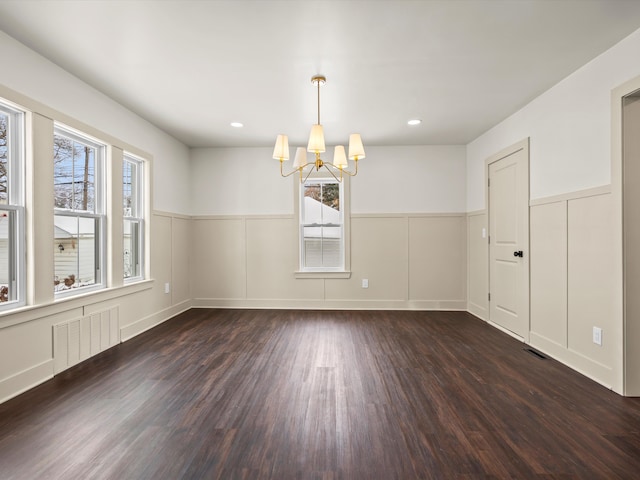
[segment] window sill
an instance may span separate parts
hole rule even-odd
[[[325,279],[349,279],[351,275],[351,271],[329,272],[331,271],[295,271],[294,274],[295,278],[300,279],[316,279],[320,278]]]
[[[64,297],[65,298],[55,298],[45,303],[34,305],[24,305],[20,307],[0,312],[0,331],[4,328],[36,320],[46,316],[57,314],[77,308],[83,308],[95,304],[112,300],[117,298],[147,290],[152,289],[154,285],[154,279],[145,279],[145,280],[131,284],[114,287],[101,288],[96,290],[79,292],[78,294]]]

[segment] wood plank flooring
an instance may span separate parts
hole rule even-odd
[[[52,380],[0,406],[0,479],[9,479],[368,479],[640,479],[640,399],[622,398],[553,360],[536,358],[522,344],[464,312],[348,312],[192,310],[63,373]]]

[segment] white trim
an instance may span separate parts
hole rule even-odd
[[[314,271],[309,270],[305,271],[298,271],[294,272],[295,278],[302,279],[308,279],[312,278],[315,279],[347,279],[351,277],[351,271]]]
[[[487,214],[487,210],[485,209],[481,209],[483,210],[477,210],[469,212],[466,213],[467,217],[474,216],[486,215]]]
[[[625,286],[624,282],[625,270],[624,243],[623,204],[623,99],[628,96],[640,90],[640,77],[636,77],[611,90],[611,188],[613,204],[613,256],[614,260],[612,289],[613,305],[612,311],[615,321],[616,328],[613,333],[614,341],[619,346],[614,362],[614,370],[616,374],[612,382],[612,389],[619,394],[626,395],[629,390],[626,380],[627,365],[626,356],[627,348],[631,348],[626,337],[627,325],[625,313]]]
[[[612,186],[609,184],[582,190],[546,197],[530,200],[529,205],[531,207],[554,203],[562,202],[602,195],[610,194],[612,191]]]
[[[351,268],[350,216],[350,176],[343,177],[342,181],[338,182],[332,177],[328,177],[323,174],[317,174],[313,173],[309,176],[307,181],[316,181],[319,183],[337,184],[339,186],[341,231],[342,230],[340,250],[342,259],[342,265],[338,267],[330,267],[326,268],[318,267],[303,267],[303,257],[304,249],[302,207],[305,198],[302,194],[302,190],[307,182],[303,183],[294,177],[293,179],[294,185],[293,191],[294,197],[294,217],[296,224],[296,243],[297,247],[295,253],[297,257],[295,263],[297,269],[294,274],[303,273],[308,273],[317,278],[333,278],[321,276],[328,273],[345,273],[350,272]]]
[[[121,342],[127,341],[155,327],[192,308],[192,300],[187,300],[180,303],[154,313],[135,322],[127,325],[120,328],[120,338]]]
[[[52,358],[14,374],[9,377],[0,380],[0,404],[23,393],[52,378],[53,376],[54,362]]]
[[[154,285],[154,280],[146,280],[139,282],[111,288],[107,288],[89,292],[84,290],[80,293],[70,297],[57,299],[54,303],[48,303],[37,305],[32,305],[24,306],[20,308],[0,313],[0,330],[6,328],[25,323],[40,320],[44,316],[48,316],[69,311],[78,308],[85,308],[97,303],[99,303],[152,289]]]
[[[422,218],[445,217],[464,217],[468,215],[466,212],[442,212],[438,213],[428,212],[422,212],[404,213],[398,212],[396,213],[370,213],[352,214],[350,218],[361,218],[365,219],[372,218]]]
[[[1,209],[9,212],[7,219],[7,273],[8,301],[0,304],[0,311],[12,311],[26,304],[27,293],[26,288],[26,260],[27,256],[26,219],[26,170],[27,158],[26,154],[27,122],[27,111],[12,103],[0,98],[0,112],[7,118],[6,147],[6,204],[0,205]]]
[[[558,344],[535,332],[530,332],[530,345],[581,374],[602,385],[611,390],[614,378],[613,369],[607,366],[593,360],[575,351]]]
[[[197,298],[192,300],[192,308],[222,308],[245,309],[276,309],[299,310],[408,310],[427,311],[431,310],[454,311],[466,311],[466,300],[407,300],[403,299],[391,300],[329,300],[307,299],[257,299]]]

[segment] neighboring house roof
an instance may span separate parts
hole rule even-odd
[[[93,236],[95,233],[94,229],[95,227],[95,223],[89,219],[82,219],[78,222],[78,217],[69,217],[57,215],[54,220],[54,234],[56,239],[69,238],[80,236]]]
[[[340,211],[319,202],[311,197],[304,197],[305,207],[305,224],[340,224]],[[305,227],[305,238],[313,237],[336,238],[341,238],[341,228],[325,228],[323,233],[321,227]]]
[[[88,228],[83,229],[78,233],[78,223],[77,218],[69,217],[62,217],[58,216],[55,220],[56,224],[54,226],[54,239],[66,239],[81,236],[94,236],[93,223],[85,222],[79,222]],[[8,238],[8,228],[9,222],[7,216],[0,214],[0,240]]]

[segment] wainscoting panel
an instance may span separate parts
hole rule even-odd
[[[486,211],[471,212],[467,216],[467,310],[471,313],[484,320],[488,320],[488,239],[487,216]]]
[[[364,302],[379,301],[396,301],[403,302],[407,301],[408,273],[408,252],[407,221],[405,217],[356,217],[351,219],[351,264],[352,274],[350,279],[331,279],[326,281],[326,299]],[[362,279],[368,279],[368,288],[362,288]]]
[[[191,282],[194,307],[275,308],[405,309],[451,309],[464,310],[466,306],[466,214],[455,213],[417,214],[394,214],[361,214],[351,216],[351,272],[348,278],[296,278],[298,248],[296,242],[295,219],[289,215],[241,216],[203,216],[192,218],[192,239]],[[368,288],[362,288],[362,279],[368,279]]]
[[[192,221],[191,250],[192,254],[190,273],[191,291],[194,298],[217,298],[240,299],[246,297],[246,257],[245,234],[245,220],[240,218],[197,218]]]
[[[539,335],[563,348],[567,348],[567,206],[566,202],[555,202],[530,208],[530,244],[531,260],[530,264],[531,286],[531,331]]]
[[[613,343],[613,296],[611,287],[613,278],[612,211],[611,195],[602,195],[568,202],[568,224],[569,228],[568,257],[569,274],[568,285],[568,336],[569,348],[577,353],[603,365],[613,366],[615,352],[619,347]],[[597,345],[592,341],[593,327],[598,327],[603,330],[602,345]]]
[[[409,217],[409,224],[409,297],[410,301],[455,301],[464,303],[466,299],[466,257],[467,253],[466,238],[466,215],[442,216],[431,216]]]
[[[53,325],[53,340],[54,374],[58,374],[66,369],[119,343],[120,339],[119,311],[117,306],[107,310]]]
[[[322,300],[324,293],[323,281],[319,279],[295,279],[294,274],[297,261],[297,252],[295,223],[291,217],[255,217],[246,219],[246,263],[247,295],[249,299],[276,300],[301,299],[310,300]],[[228,272],[219,272],[224,276]]]
[[[604,187],[531,202],[531,325],[530,344],[609,388],[615,385],[614,370],[615,360],[619,347],[620,328],[615,318],[613,306],[613,249],[612,200],[610,192]],[[602,328],[602,346],[593,342],[593,327]]]

